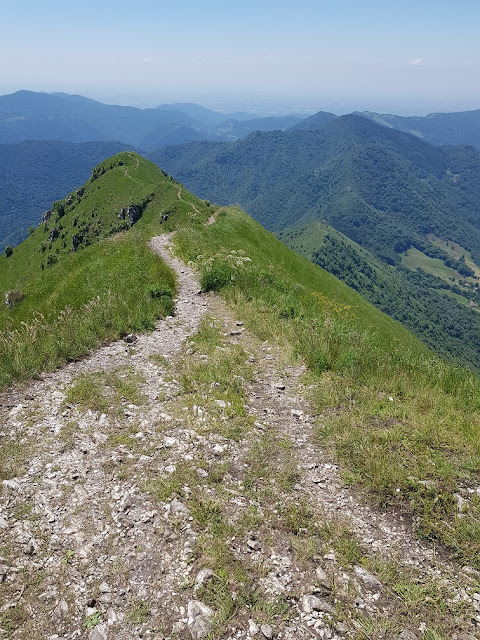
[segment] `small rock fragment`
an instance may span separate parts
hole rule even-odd
[[[411,631],[407,629],[403,629],[400,634],[399,636],[399,640],[418,640],[418,637]]]
[[[137,341],[138,339],[138,337],[134,334],[128,334],[128,335],[124,337],[124,341],[129,344],[131,344]]]
[[[248,547],[254,551],[258,551],[262,548],[261,547],[260,543],[256,540],[252,539],[248,539],[247,542]]]
[[[364,568],[357,565],[353,567],[354,571],[357,576],[363,583],[367,589],[374,592],[378,592],[383,590],[383,586],[380,581]]]
[[[68,603],[64,600],[60,600],[55,608],[53,612],[52,617],[56,624],[59,624],[68,617]]]
[[[212,449],[215,455],[220,455],[224,453],[225,449],[225,447],[219,444],[215,444]]]
[[[0,567],[0,583],[4,582],[6,579],[8,573],[9,567],[3,564],[1,564]]]
[[[206,637],[210,631],[211,625],[211,620],[213,616],[213,611],[208,607],[199,601],[192,600],[188,602],[187,608],[188,622],[187,622],[191,635],[194,640],[199,640]]]
[[[101,624],[96,626],[90,631],[90,632],[88,636],[88,640],[107,640],[106,624]]]
[[[261,627],[261,631],[263,635],[267,640],[271,640],[273,637],[273,630],[271,626],[269,625],[262,625]]]
[[[312,595],[305,595],[302,599],[302,608],[305,613],[309,614],[315,611],[323,612],[332,614],[336,611],[333,606],[325,600],[316,596]]]
[[[210,569],[208,568],[204,568],[197,574],[195,582],[195,586],[194,589],[196,590],[200,588],[207,580],[212,579],[216,577],[214,572]]]
[[[259,630],[259,629],[258,625],[251,619],[250,619],[248,623],[248,631],[249,635],[253,637],[254,635],[255,637]]]
[[[170,514],[181,516],[187,518],[190,516],[190,511],[186,505],[176,498],[174,498],[170,504]]]
[[[316,585],[327,591],[331,591],[331,581],[328,575],[322,567],[316,567]]]

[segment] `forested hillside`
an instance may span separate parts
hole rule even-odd
[[[433,113],[426,116],[405,117],[389,114],[381,114],[369,112],[362,112],[361,115],[381,124],[415,135],[432,144],[439,145],[471,145],[480,150],[480,109],[470,111],[449,113]]]
[[[304,226],[289,228],[278,233],[278,237],[290,247],[336,276],[361,294],[370,302],[405,326],[437,352],[464,365],[468,364],[480,370],[480,314],[475,307],[468,306],[474,301],[480,301],[478,288],[459,286],[460,273],[456,273],[457,280],[451,281],[420,269],[413,270],[403,265],[396,266],[387,264],[328,225],[315,222]]]
[[[325,220],[354,240],[390,262],[399,263],[399,255],[410,246],[427,247],[426,236],[430,233],[456,241],[480,259],[480,237],[477,223],[480,206],[480,153],[468,148],[437,148],[407,134],[383,127],[358,116],[350,115],[331,120],[321,128],[280,132],[256,133],[232,144],[197,143],[170,148],[150,154],[151,159],[181,180],[199,195],[222,203],[238,201],[269,229],[280,230],[303,218]]]

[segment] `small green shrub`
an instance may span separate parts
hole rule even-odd
[[[4,252],[7,258],[11,256],[13,254],[13,250],[11,246],[10,245],[6,245],[8,246],[5,246]]]
[[[25,295],[21,290],[17,289],[9,290],[5,295],[5,302],[8,307],[12,308],[16,306],[24,299]]]
[[[217,257],[216,257],[205,266],[200,279],[200,284],[203,292],[212,291],[218,291],[230,283],[234,274],[234,269],[232,265]]]
[[[155,298],[160,298],[164,296],[171,298],[173,298],[173,291],[168,287],[164,285],[161,285],[156,287],[152,287],[149,289],[149,293],[150,297]]]
[[[100,624],[100,612],[96,612],[90,615],[84,620],[83,625],[87,630],[91,630],[92,629],[99,624]]]

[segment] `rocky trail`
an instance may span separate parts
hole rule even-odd
[[[46,374],[23,389],[12,389],[0,398],[0,447],[6,464],[0,474],[0,638],[115,640],[205,638],[309,639],[378,638],[472,640],[480,618],[479,576],[471,567],[460,568],[436,555],[432,547],[418,543],[409,524],[372,508],[343,483],[336,463],[314,443],[316,420],[307,402],[302,367],[288,363],[274,345],[259,342],[218,296],[201,294],[196,274],[171,254],[167,235],[151,240],[151,247],[176,270],[179,287],[175,316],[158,322],[152,334],[125,337],[52,374]]]

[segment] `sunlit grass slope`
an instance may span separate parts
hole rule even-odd
[[[135,154],[126,152],[117,155],[96,167],[90,180],[82,187],[54,205],[50,217],[8,256],[0,256],[0,388],[17,380],[26,380],[42,370],[54,368],[66,360],[74,358],[102,342],[130,332],[152,328],[156,318],[172,312],[175,275],[147,246],[149,238],[161,229],[161,220],[175,212],[179,217],[192,208],[178,198],[179,185],[164,175],[157,167]],[[207,209],[206,204],[192,197],[198,210]],[[11,309],[5,303],[6,294],[12,302]]]
[[[220,212],[213,226],[181,225],[176,237],[177,249],[185,259],[194,261],[201,270],[203,287],[222,291],[249,328],[262,338],[276,342],[307,363],[312,400],[318,411],[317,437],[322,444],[331,448],[342,462],[345,482],[363,485],[379,503],[395,506],[414,515],[419,535],[444,543],[463,561],[480,566],[480,499],[475,489],[480,485],[480,385],[477,376],[458,366],[451,365],[437,357],[400,325],[370,305],[352,290],[322,270],[293,253],[240,210],[231,207]]]

